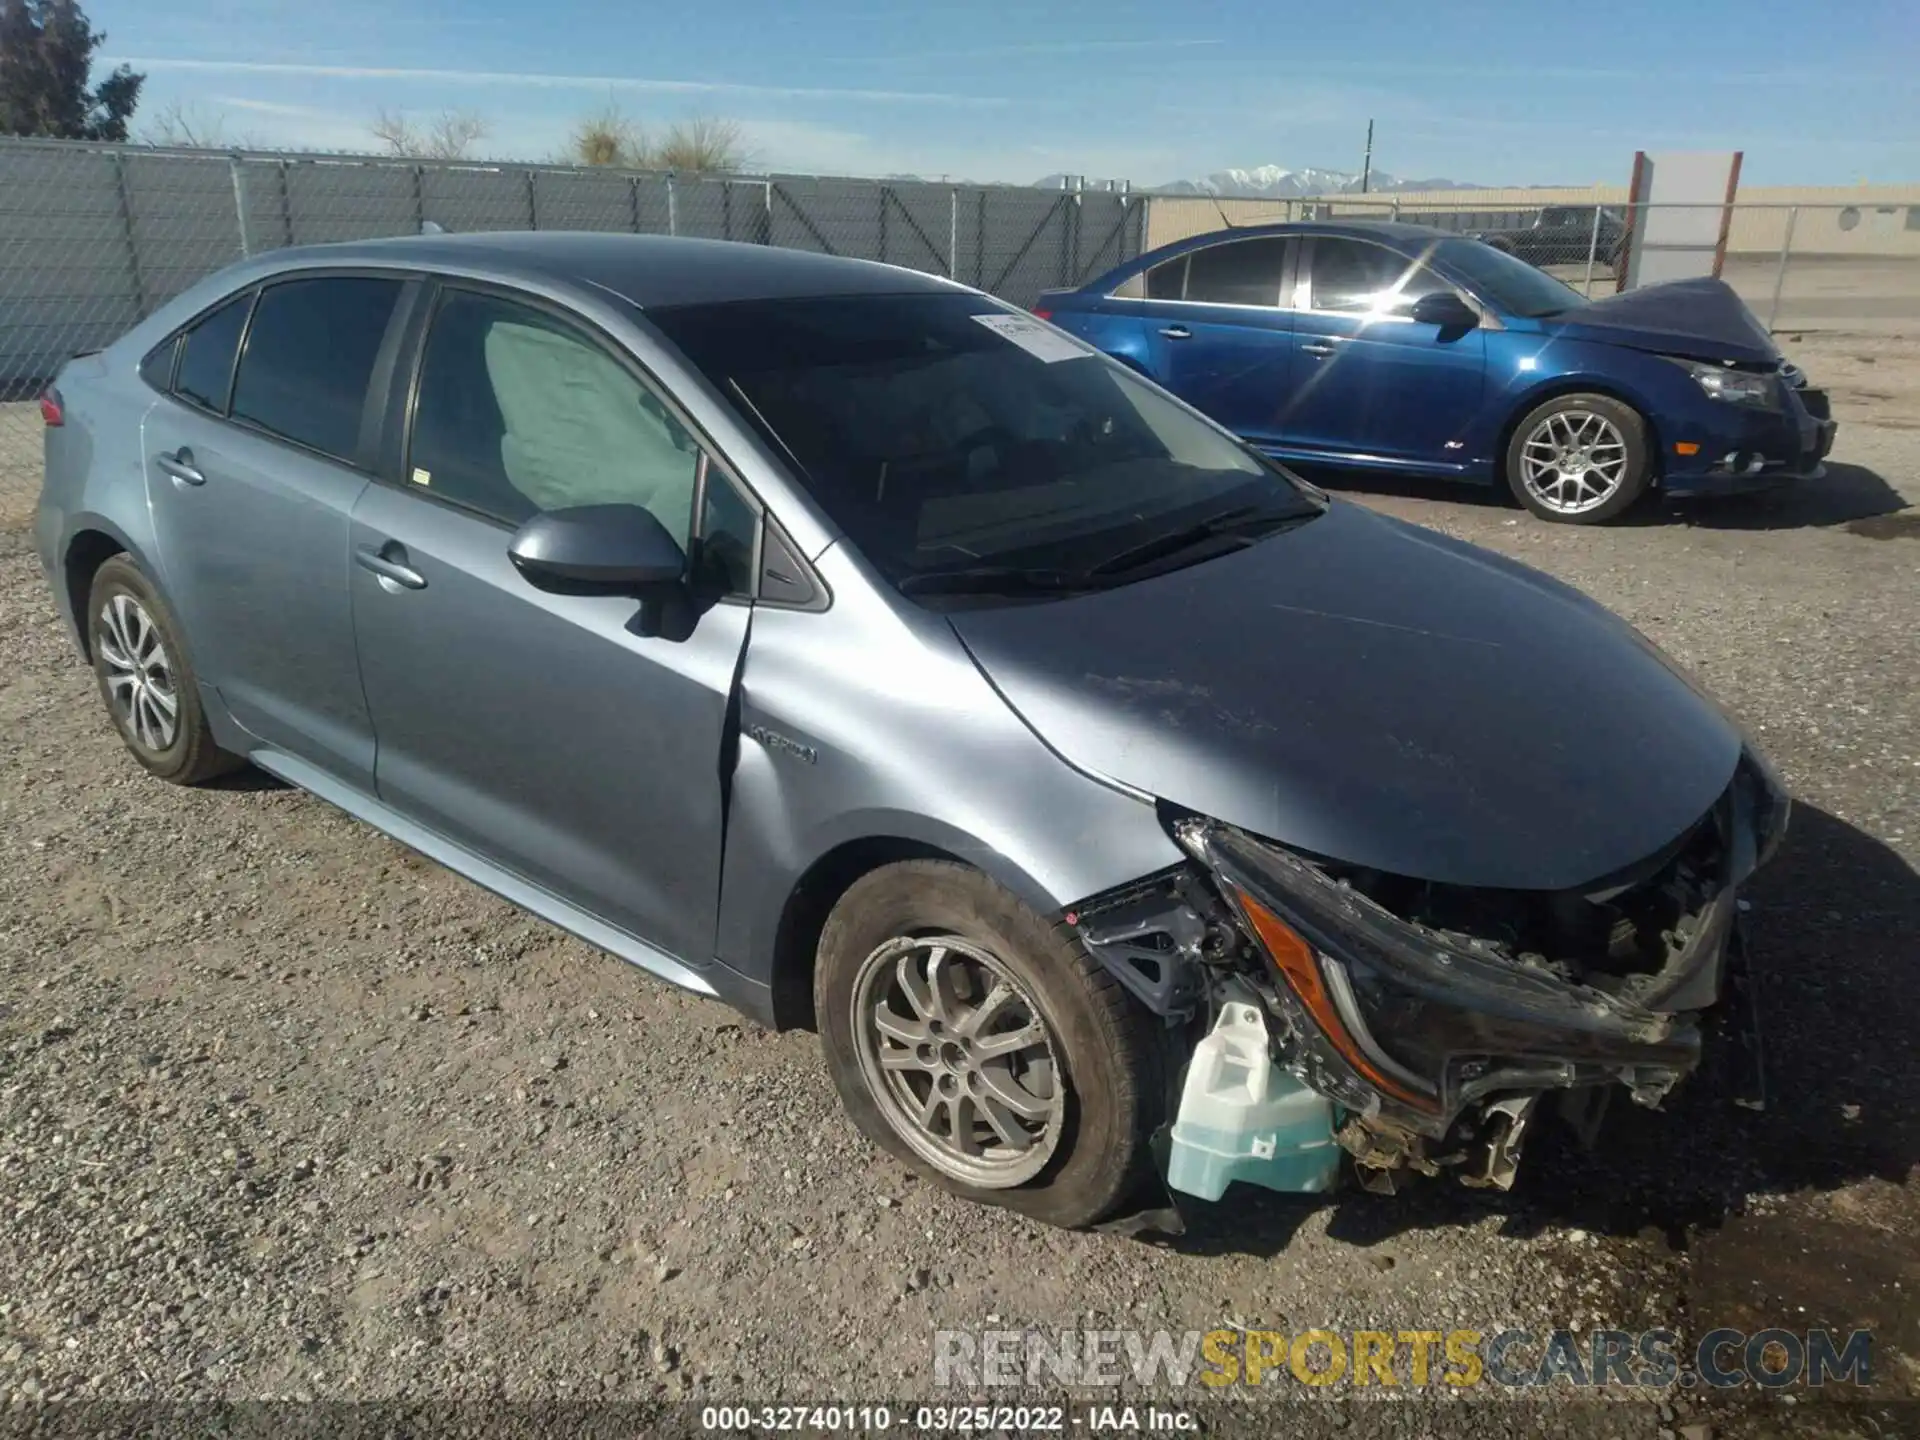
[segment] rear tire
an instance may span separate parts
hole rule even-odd
[[[1527,413],[1514,429],[1504,459],[1505,479],[1514,496],[1536,516],[1559,524],[1598,524],[1619,517],[1642,496],[1651,478],[1652,456],[1647,425],[1639,413],[1619,400],[1598,393],[1570,393],[1550,399]]]
[[[1051,924],[981,872],[950,861],[911,861],[884,867],[859,879],[838,902],[822,931],[815,977],[815,1002],[824,1056],[849,1115],[866,1136],[926,1178],[967,1199],[1004,1206],[1063,1228],[1092,1225],[1129,1197],[1150,1166],[1146,1142],[1161,1121],[1165,1100],[1161,1043],[1134,1000],[1086,952],[1068,926]]]
[[[179,626],[152,583],[129,557],[121,553],[106,560],[95,574],[90,588],[86,621],[89,648],[101,697],[131,755],[151,774],[175,784],[194,785],[238,769],[245,761],[217,747],[200,703],[196,682]]]

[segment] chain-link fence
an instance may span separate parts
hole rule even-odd
[[[1139,252],[1145,232],[1144,202],[1122,191],[1068,190],[792,176],[708,178],[578,167],[421,161],[295,154],[177,151],[0,139],[0,505],[17,524],[40,482],[40,424],[33,397],[67,358],[103,346],[193,282],[242,257],[290,245],[444,231],[564,229],[676,235],[758,243],[889,262],[961,280],[1024,306],[1046,288],[1079,284]]]
[[[0,139],[0,522],[16,525],[29,511],[40,482],[40,423],[33,396],[68,357],[104,345],[199,278],[241,257],[291,245],[443,230],[595,230],[718,238],[880,260],[948,276],[1026,306],[1045,288],[1080,284],[1146,249],[1202,232],[1275,221],[1349,217],[1395,218],[1486,238],[1597,297],[1619,287],[1629,219],[1623,191],[1443,193],[1269,201],[1130,193],[1123,189],[1036,188],[798,176],[702,177],[578,167],[255,152],[232,153]],[[1722,275],[1775,331],[1920,329],[1920,191],[1834,199],[1735,204],[1727,229]]]

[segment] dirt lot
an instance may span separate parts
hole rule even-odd
[[[1546,527],[1496,504],[1410,490],[1350,492],[1356,498],[1516,556],[1589,590],[1701,673],[1769,748],[1800,799],[1786,851],[1751,891],[1775,1102],[1763,1115],[1735,1109],[1711,1076],[1665,1113],[1614,1113],[1601,1155],[1542,1137],[1510,1196],[1426,1184],[1390,1200],[1350,1193],[1324,1203],[1234,1191],[1176,1245],[1058,1232],[946,1199],[873,1154],[841,1118],[808,1034],[769,1035],[573,941],[309,798],[255,776],[196,793],[151,783],[124,756],[55,621],[15,506],[0,544],[0,723],[10,757],[0,777],[0,1387],[5,1397],[722,1397],[757,1401],[929,1395],[932,1330],[943,1327],[1379,1328],[1872,1326],[1876,1396],[1920,1397],[1920,1042],[1920,686],[1920,391],[1920,343],[1825,337],[1794,354],[1837,393],[1842,437],[1829,481],[1767,502],[1649,510],[1636,524],[1596,531]],[[1804,1395],[1796,1408],[1710,1405],[1676,1391],[1672,1406],[1582,1406],[1579,1427],[1648,1439],[1703,1420],[1724,1436],[1813,1421],[1817,1434],[1898,1434],[1916,1419]],[[1536,1400],[1476,1404],[1474,1433],[1527,1433],[1541,1422]],[[1425,1407],[1371,1405],[1369,1426],[1453,1430]],[[1346,1423],[1324,1406],[1289,1426]]]

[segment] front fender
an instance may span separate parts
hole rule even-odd
[[[730,769],[722,888],[715,938],[715,958],[755,983],[772,983],[782,914],[804,877],[833,852],[863,842],[876,853],[944,853],[982,869],[1043,915],[1181,861],[1181,854],[1161,826],[1151,801],[1077,770],[1044,744],[993,689],[942,617],[903,606],[897,612],[871,588],[839,546],[819,562],[836,600],[828,613],[756,610],[739,685],[737,755]]]
[[[1496,467],[1502,462],[1506,441],[1521,418],[1552,396],[1583,391],[1608,395],[1633,407],[1648,421],[1656,447],[1677,416],[1690,415],[1702,401],[1697,387],[1681,368],[1655,354],[1560,337],[1549,331],[1511,331],[1488,334],[1486,425],[1474,439],[1473,454]]]

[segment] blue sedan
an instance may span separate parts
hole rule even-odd
[[[1786,362],[1750,309],[1720,280],[1679,281],[1589,301],[1559,280],[1478,240],[1413,225],[1361,222],[1272,225],[1196,236],[1140,256],[1079,290],[1044,293],[1035,312],[1143,372],[1269,454],[1288,461],[1506,484],[1528,509],[1548,520],[1590,524],[1620,515],[1652,486],[1674,495],[1744,490],[1819,476],[1835,435],[1827,398]]]

